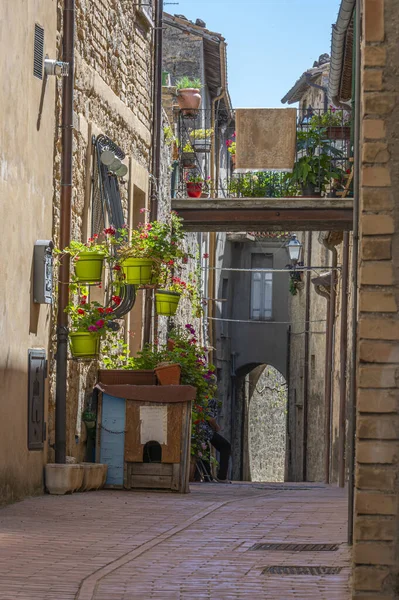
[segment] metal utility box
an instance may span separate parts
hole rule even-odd
[[[108,464],[106,487],[133,489],[167,489],[183,493],[189,492],[190,443],[191,437],[191,405],[196,395],[196,390],[192,386],[170,385],[106,385],[100,382],[96,385],[100,391],[98,404],[96,461]]]
[[[37,240],[34,247],[34,259],[33,282],[33,299],[35,303],[42,304],[52,304],[53,277],[53,261],[52,252],[54,245],[51,240]]]
[[[47,374],[47,364],[45,351],[41,349],[29,349],[28,352],[28,450],[39,450],[43,449],[46,436],[46,424],[44,420],[45,402],[45,381]]]

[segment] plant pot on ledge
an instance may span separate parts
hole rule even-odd
[[[178,90],[177,95],[177,101],[180,109],[185,117],[186,116],[194,117],[198,114],[198,110],[201,104],[201,100],[200,89],[196,88],[184,88]]]
[[[161,364],[155,368],[155,372],[160,385],[180,385],[181,368],[179,364]]]
[[[202,193],[203,183],[186,182],[186,187],[188,196],[192,198],[200,198]]]

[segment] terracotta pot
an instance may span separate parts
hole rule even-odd
[[[180,109],[184,115],[189,116],[194,116],[197,114],[201,104],[201,99],[200,90],[197,88],[187,88],[178,90],[177,95],[177,101]]]
[[[230,154],[231,163],[233,168],[234,169],[235,169],[236,163],[236,155],[234,154]]]
[[[199,183],[187,182],[186,184],[187,192],[188,196],[192,198],[200,198],[202,193],[202,188],[203,184]]]
[[[172,364],[170,365],[166,365],[160,366],[155,368],[155,372],[160,385],[180,385],[181,366],[177,364]]]
[[[167,341],[167,349],[171,351],[173,351],[176,345],[176,341],[170,338]]]

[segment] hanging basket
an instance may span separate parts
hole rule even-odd
[[[139,285],[150,284],[152,279],[153,260],[144,258],[128,258],[121,262],[125,278],[124,282],[127,284]]]
[[[155,294],[156,306],[156,310],[158,315],[171,316],[175,315],[177,310],[180,297],[181,293],[171,291],[163,290],[158,290]]]
[[[78,254],[77,259],[74,263],[75,276],[79,282],[90,284],[98,284],[102,279],[103,266],[105,255],[103,252],[82,252]]]
[[[182,166],[185,168],[195,168],[196,163],[195,152],[182,152],[181,157]]]
[[[79,331],[75,332],[69,333],[70,345],[72,355],[76,358],[94,358],[98,357],[99,353],[100,345],[100,340],[99,336],[89,332]]]
[[[155,370],[156,376],[160,385],[179,385],[180,383],[181,368],[179,364],[169,364],[165,365],[156,366]]]
[[[202,138],[202,139],[191,137],[190,140],[191,145],[193,148],[195,152],[204,153],[209,153],[211,150],[211,138]]]

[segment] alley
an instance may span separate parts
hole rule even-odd
[[[216,600],[250,598],[297,600],[348,600],[349,552],[346,543],[347,498],[342,490],[320,484],[194,484],[190,496],[165,493],[139,493],[108,490],[67,496],[45,496],[30,498],[0,510],[0,600],[56,600],[211,599]],[[328,551],[251,550],[255,544],[295,543],[336,544],[336,548]],[[340,572],[330,575],[265,574],[265,569],[272,566],[331,567]]]

